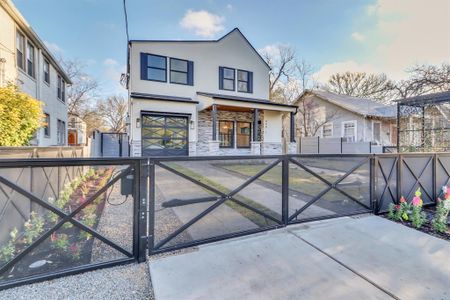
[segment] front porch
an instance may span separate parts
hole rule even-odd
[[[278,155],[283,153],[283,115],[290,114],[291,126],[290,144],[296,145],[294,135],[295,130],[292,130],[294,123],[295,108],[288,105],[272,103],[267,101],[261,101],[245,98],[236,99],[233,97],[226,97],[222,95],[198,94],[204,98],[202,102],[205,103],[198,111],[197,129],[197,141],[194,149],[193,145],[190,145],[190,155]],[[296,148],[289,145],[289,149]]]

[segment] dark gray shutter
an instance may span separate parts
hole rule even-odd
[[[253,72],[248,72],[248,91],[249,93],[253,93]]]
[[[223,67],[219,67],[219,89],[222,90],[223,90],[223,74],[224,72]]]
[[[188,85],[194,86],[194,65],[193,61],[188,61],[188,80],[187,78]]]
[[[145,53],[140,53],[140,62],[141,76],[141,80],[146,80],[148,79],[147,74],[147,54]]]

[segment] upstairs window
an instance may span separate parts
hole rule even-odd
[[[167,82],[167,58],[163,56],[155,55],[151,54],[141,53],[141,80],[147,80],[163,82]]]
[[[44,125],[43,130],[44,128],[44,133],[45,137],[50,137],[50,115],[46,113],[44,115]]]
[[[48,83],[49,85],[50,83],[50,65],[48,61],[46,60],[44,60],[43,69],[43,78],[44,82]]]
[[[219,89],[224,90],[234,91],[235,89],[235,69],[224,67],[219,67]]]
[[[20,69],[25,70],[25,39],[24,35],[17,31],[16,36],[16,45],[17,53],[16,57],[17,61],[17,65]]]
[[[28,75],[34,78],[35,76],[35,50],[34,46],[30,43],[27,43],[27,71]]]
[[[58,99],[61,99],[62,93],[62,86],[61,88],[62,83],[62,79],[61,75],[58,74],[58,82],[56,86],[56,94],[58,95]]]
[[[191,61],[184,60],[172,58],[170,58],[170,83],[174,83],[188,85],[193,85],[193,62]]]
[[[237,77],[238,81],[237,84],[237,88],[238,92],[252,93],[253,91],[253,73],[248,71],[241,70],[237,70]]]

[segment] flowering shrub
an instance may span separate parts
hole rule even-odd
[[[15,241],[17,237],[18,232],[17,228],[14,228],[10,233],[10,238],[11,238],[6,245],[0,248],[0,261],[5,262],[7,262],[11,260],[14,256],[16,251],[15,246]]]
[[[444,194],[443,199],[438,198],[437,202],[436,212],[434,217],[432,221],[432,225],[435,230],[442,233],[443,233],[449,230],[448,229],[447,221],[450,210],[450,195],[446,186],[442,187],[443,196]]]
[[[58,250],[67,251],[69,246],[68,235],[66,234],[59,234],[53,233],[51,236],[51,240],[52,246],[53,248]]]
[[[24,224],[25,229],[24,238],[24,242],[28,244],[31,244],[35,238],[37,238],[44,230],[44,220],[43,218],[38,216],[35,212],[31,212],[31,216],[29,220]]]
[[[412,225],[416,228],[421,228],[426,221],[426,214],[422,210],[423,202],[421,198],[422,194],[419,187],[415,193],[415,195],[411,202],[412,203],[408,203],[404,197],[402,196],[400,200],[400,204],[396,205],[390,203],[388,211],[388,218],[397,221],[411,221]]]

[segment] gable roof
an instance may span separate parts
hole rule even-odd
[[[269,69],[271,68],[260,54],[253,46],[241,31],[237,27],[232,30],[223,36],[218,39],[214,40],[131,40],[130,39],[129,44],[142,42],[152,42],[173,43],[178,43],[182,42],[193,43],[217,43],[225,39],[229,36],[234,32],[236,32],[241,35],[246,42],[250,47],[257,55],[267,67]]]
[[[394,105],[386,105],[367,98],[362,98],[345,95],[337,94],[325,91],[318,90],[310,91],[312,90],[307,90],[297,99],[296,103],[304,96],[308,94],[312,94],[322,99],[345,109],[360,115],[365,116],[372,117],[391,118],[395,118],[397,113],[396,106]]]

